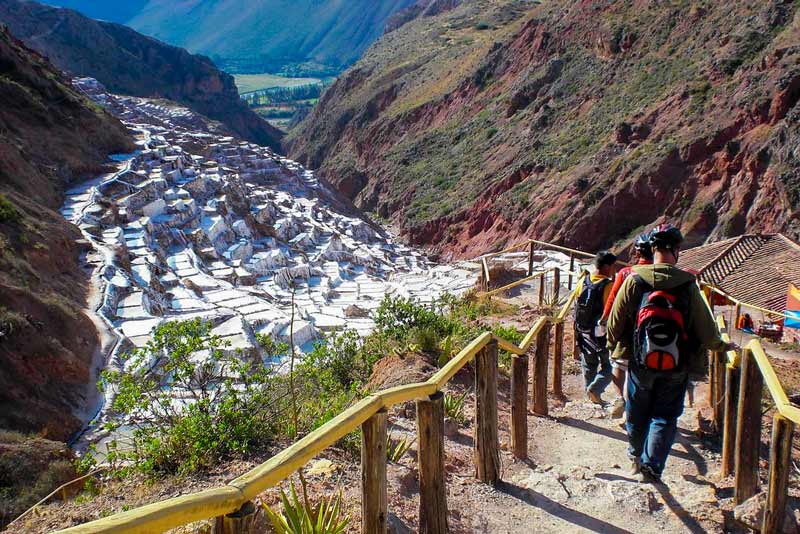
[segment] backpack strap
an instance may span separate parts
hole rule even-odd
[[[645,293],[653,290],[655,288],[647,282],[638,274],[632,273],[632,277],[634,281],[643,291]]]

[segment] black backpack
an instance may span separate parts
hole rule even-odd
[[[637,275],[633,278],[642,291],[642,297],[637,313],[634,334],[634,360],[639,367],[657,372],[673,372],[686,368],[686,361],[692,352],[691,341],[687,331],[688,324],[692,281],[667,290],[657,290]]]
[[[597,282],[593,283],[589,274],[584,277],[582,290],[576,301],[575,310],[575,324],[577,328],[583,331],[592,331],[602,316],[605,304],[603,297],[605,289],[612,281],[607,278]]]

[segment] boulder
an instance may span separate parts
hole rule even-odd
[[[766,492],[761,492],[742,503],[734,508],[734,518],[738,521],[754,531],[759,532],[762,524],[766,502]],[[787,505],[784,518],[783,526],[781,532],[785,534],[800,534],[800,529],[796,520],[794,511]]]

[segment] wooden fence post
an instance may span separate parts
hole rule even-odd
[[[723,429],[725,393],[726,367],[727,354],[722,352],[711,353],[710,363],[711,361],[711,374],[713,379],[710,384],[712,404],[712,423],[715,431],[719,433]]]
[[[542,307],[544,303],[545,291],[545,281],[546,271],[543,271],[539,279],[539,288],[538,305]]]
[[[761,534],[778,534],[782,532],[787,496],[789,472],[791,464],[792,446],[792,439],[795,425],[789,420],[779,414],[774,417],[770,450],[769,477],[766,506],[761,529]]]
[[[562,377],[563,361],[564,321],[560,321],[555,324],[555,329],[553,347],[553,371],[552,386],[554,395],[558,397],[563,397]]]
[[[443,396],[442,392],[437,392],[425,400],[417,401],[417,419],[418,433],[417,437],[419,450],[418,455],[419,484],[420,488],[420,507],[419,530],[420,534],[447,534],[447,511],[444,460],[444,413]]]
[[[483,292],[488,292],[489,290],[490,277],[488,263],[485,257],[484,257],[481,264],[482,266],[482,274],[480,280],[481,284],[481,288]]]
[[[735,470],[735,451],[737,420],[737,414],[740,370],[732,365],[726,365],[725,370],[724,398],[723,403],[724,407],[722,457],[722,476],[727,477],[733,474]]]
[[[498,426],[497,391],[498,361],[497,340],[493,340],[476,355],[475,366],[476,372],[475,391],[474,458],[477,478],[485,483],[494,485],[499,479],[500,466]]]
[[[558,305],[560,297],[560,270],[557,268],[553,268],[553,304],[554,306]]]
[[[574,256],[571,252],[570,254],[570,268],[569,266],[570,273],[568,277],[568,288],[571,292],[573,288],[573,274],[575,267],[575,260]]]
[[[716,374],[716,353],[710,351],[708,352],[709,358],[708,357],[709,365],[708,369],[709,383],[709,390],[708,399],[709,407],[712,411],[712,426],[716,426],[716,422],[714,419],[714,408],[717,401],[715,384],[717,379]]]
[[[362,492],[361,504],[362,510],[362,534],[385,534],[387,530],[388,504],[387,485],[387,427],[388,415],[386,409],[382,409],[362,424],[361,456]]]
[[[256,508],[253,502],[249,501],[241,506],[239,510],[224,516],[217,517],[212,531],[215,534],[249,534],[253,531]]]
[[[727,353],[723,352],[717,352],[714,361],[714,372],[716,376],[716,381],[713,385],[715,390],[714,395],[716,402],[714,405],[714,427],[718,433],[722,431],[722,422],[725,417],[725,382],[727,375],[727,367],[726,363],[728,359]]]
[[[534,257],[535,246],[533,242],[529,242],[529,248],[528,265],[527,276],[529,277],[533,275]]]
[[[528,355],[512,355],[511,392],[511,445],[513,454],[517,459],[527,459],[528,440],[527,435],[528,430],[527,417]]]
[[[734,500],[737,505],[742,503],[757,493],[759,489],[758,469],[761,427],[761,403],[763,380],[754,357],[750,349],[745,348],[742,352],[742,363],[737,414],[738,423],[736,435],[735,458],[735,477]]]
[[[550,323],[546,322],[537,337],[535,352],[535,359],[533,367],[532,394],[533,412],[544,417],[548,415],[548,409],[547,390],[549,347]]]

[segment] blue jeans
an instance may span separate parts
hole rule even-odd
[[[585,388],[600,396],[612,381],[612,368],[609,351],[606,346],[606,337],[596,338],[590,332],[586,332],[576,329],[575,333],[581,357],[581,363],[584,379]]]
[[[639,458],[642,465],[650,468],[658,477],[663,473],[668,455],[675,440],[677,431],[677,421],[683,411],[688,382],[688,372],[662,374],[632,367],[629,372],[626,406],[627,418],[627,429],[629,441],[629,456],[633,459]]]

